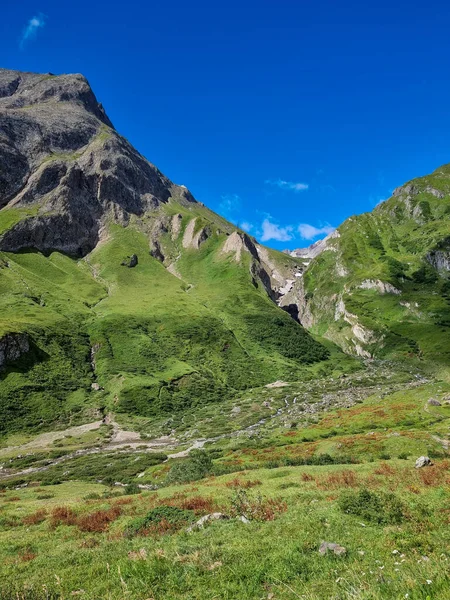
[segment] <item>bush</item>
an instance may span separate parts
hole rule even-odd
[[[167,506],[163,505],[153,509],[144,517],[134,519],[124,532],[125,537],[133,537],[137,535],[147,535],[151,533],[163,533],[180,529],[191,521],[194,515],[193,511],[188,510],[184,510],[174,506]]]
[[[244,516],[250,520],[262,521],[272,521],[280,514],[287,510],[287,503],[281,499],[266,498],[259,494],[252,498],[245,490],[241,489],[234,492],[231,501],[231,514],[237,517]]]
[[[211,458],[207,452],[199,450],[192,450],[188,459],[174,465],[169,472],[166,478],[166,484],[184,483],[201,479],[208,475],[211,471],[213,467],[213,463]]]
[[[142,491],[136,483],[130,483],[125,487],[124,491],[124,495],[129,495],[140,494]]]
[[[438,280],[438,276],[435,270],[428,264],[424,264],[415,272],[412,275],[413,280],[417,283],[426,284],[430,284],[434,283]]]
[[[406,517],[406,510],[404,505],[393,493],[377,493],[364,489],[357,492],[347,492],[341,495],[339,502],[340,509],[345,513],[355,515],[373,523],[382,524],[398,524],[404,521]]]
[[[93,492],[88,494],[83,497],[83,500],[96,500],[101,499],[101,495],[99,493]]]

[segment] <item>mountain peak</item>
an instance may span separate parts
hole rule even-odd
[[[80,74],[66,74],[57,76],[50,73],[44,74],[26,73],[4,69],[0,69],[0,108],[28,108],[48,102],[68,102],[79,105],[112,129],[113,127],[102,106],[97,100],[86,78]]]
[[[99,233],[107,221],[127,224],[132,215],[139,217],[175,196],[181,202],[189,203],[196,202],[187,189],[175,185],[141,155],[115,130],[85,77],[79,74],[55,76],[21,72],[2,69],[0,73],[0,205],[7,226],[0,226],[0,250],[15,251],[25,248],[34,248],[43,252],[57,250],[74,255],[83,255],[91,251],[99,241]]]

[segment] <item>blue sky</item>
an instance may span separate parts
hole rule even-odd
[[[282,249],[308,245],[353,214],[370,210],[398,185],[450,161],[450,37],[448,33],[450,5],[443,1],[350,2],[293,0],[159,1],[98,2],[82,0],[72,3],[49,0],[23,1],[3,4],[0,28],[0,65],[7,68],[53,73],[80,72],[86,75],[117,129],[176,183],[187,185],[197,199],[244,227],[266,244]]]

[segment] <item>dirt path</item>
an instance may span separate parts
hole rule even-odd
[[[25,454],[28,450],[32,450],[40,448],[47,448],[52,445],[55,441],[62,439],[67,436],[78,437],[90,431],[98,429],[104,421],[100,420],[90,423],[73,427],[60,431],[49,432],[41,434],[29,442],[18,446],[10,446],[0,449],[0,457],[5,455],[11,452],[18,451]]]

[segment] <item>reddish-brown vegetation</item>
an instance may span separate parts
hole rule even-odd
[[[46,519],[47,515],[47,511],[44,509],[40,509],[35,512],[22,518],[22,523],[27,526],[32,525],[40,524],[41,523]]]
[[[336,489],[348,487],[355,487],[359,484],[359,480],[357,476],[354,471],[348,469],[338,472],[332,473],[325,478],[317,482],[318,487],[326,490],[329,489]]]
[[[35,559],[37,555],[33,552],[28,549],[21,552],[18,557],[21,562],[27,562],[31,561]]]
[[[236,477],[236,478],[233,479],[226,483],[226,487],[231,488],[236,488],[249,489],[263,484],[260,480],[243,480]]]
[[[395,469],[387,463],[383,462],[379,467],[374,470],[374,474],[379,475],[385,476],[396,475],[397,473],[396,469]]]
[[[121,507],[116,505],[106,510],[99,510],[92,513],[80,516],[77,520],[77,525],[80,530],[86,532],[97,533],[105,531],[111,522],[115,521],[122,513]]]
[[[75,525],[77,520],[77,516],[75,512],[70,508],[65,506],[57,507],[51,512],[50,527],[54,528],[62,524],[67,525]]]
[[[214,499],[210,497],[198,496],[194,496],[189,498],[183,493],[179,492],[168,498],[161,499],[158,503],[159,505],[172,506],[185,510],[191,510],[198,514],[205,514],[217,511],[219,507]]]

